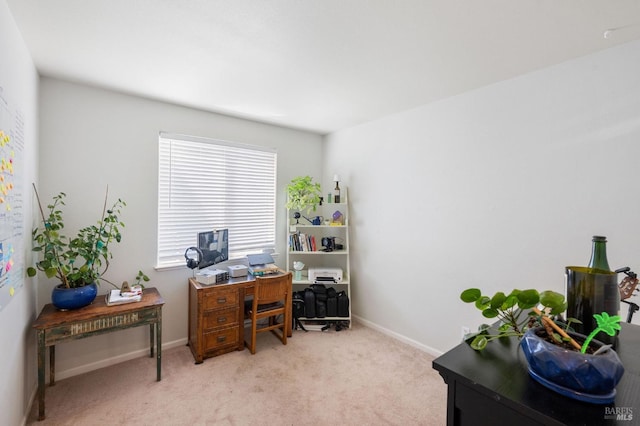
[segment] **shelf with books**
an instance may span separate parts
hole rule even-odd
[[[335,250],[330,252],[326,252],[322,250],[309,251],[295,250],[291,250],[292,253],[303,255],[332,255],[336,256],[343,255],[347,255],[349,251],[345,250]]]
[[[349,233],[349,207],[345,196],[342,203],[324,203],[309,215],[299,214],[291,210],[287,211],[289,223],[287,236],[288,246],[286,260],[286,270],[294,272],[293,287],[294,292],[303,292],[318,282],[309,279],[309,269],[332,270],[339,269],[342,275],[340,282],[322,281],[327,288],[334,287],[337,292],[345,292],[350,302],[351,294],[350,288]],[[301,317],[301,321],[320,321],[345,325],[346,321],[351,327],[351,303],[349,303],[348,316],[324,317]],[[296,273],[293,263],[304,265],[302,270]]]
[[[345,228],[348,226],[344,225],[308,225],[300,223],[301,224],[295,224],[290,226],[291,229],[310,228],[316,229],[329,228],[333,229],[338,228]]]

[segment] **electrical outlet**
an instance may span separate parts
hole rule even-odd
[[[470,333],[470,328],[467,326],[462,326],[461,330],[462,338],[464,339],[465,336]]]

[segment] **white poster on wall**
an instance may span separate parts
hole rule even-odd
[[[24,192],[22,187],[24,140],[24,116],[16,106],[9,101],[5,88],[0,85],[0,310],[7,306],[24,285],[23,232],[23,196]]]

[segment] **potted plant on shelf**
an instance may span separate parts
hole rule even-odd
[[[566,310],[567,305],[563,295],[552,291],[544,291],[540,293],[534,289],[521,291],[516,289],[507,295],[500,291],[492,297],[482,295],[479,289],[471,288],[462,292],[460,298],[467,303],[474,303],[486,318],[498,318],[500,322],[496,333],[490,334],[493,329],[487,324],[480,325],[478,332],[464,338],[474,350],[484,350],[490,341],[502,338],[513,337],[522,338],[520,344],[528,363],[528,370],[531,377],[549,389],[574,399],[586,402],[603,404],[612,402],[615,398],[615,388],[624,373],[624,368],[617,354],[610,346],[594,339],[595,335],[601,331],[613,336],[620,327],[620,317],[604,313],[594,315],[599,326],[588,336],[571,332],[570,325],[575,319],[568,319],[564,329],[553,320],[551,316],[558,316]]]
[[[287,186],[287,194],[288,196],[286,204],[287,209],[303,213],[307,211],[316,210],[321,201],[321,184],[313,182],[313,178],[309,176],[305,176],[303,177],[295,177]]]
[[[34,277],[39,269],[49,278],[56,278],[61,282],[53,289],[52,303],[60,309],[75,309],[90,304],[97,296],[97,286],[102,278],[109,266],[109,261],[112,257],[109,245],[121,242],[120,228],[124,227],[124,223],[118,217],[126,203],[120,198],[107,209],[108,187],[106,193],[102,214],[97,223],[80,229],[72,239],[62,233],[65,225],[61,206],[65,205],[64,200],[66,195],[63,191],[53,197],[52,203],[47,205],[47,214],[43,208],[35,184],[34,189],[43,224],[32,231],[32,237],[34,242],[33,251],[39,253],[41,258],[35,263],[35,267],[27,267],[28,277]]]

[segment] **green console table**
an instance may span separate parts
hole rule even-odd
[[[66,311],[60,311],[51,304],[45,305],[32,327],[36,329],[38,352],[38,401],[39,407],[38,420],[43,420],[45,416],[45,349],[49,347],[50,386],[55,385],[55,345],[64,342],[134,327],[146,325],[150,325],[150,356],[154,357],[154,342],[156,347],[157,382],[161,380],[161,354],[162,308],[164,301],[156,288],[145,288],[143,293],[142,301],[114,306],[106,306],[104,295],[99,295],[91,305],[76,310]]]

